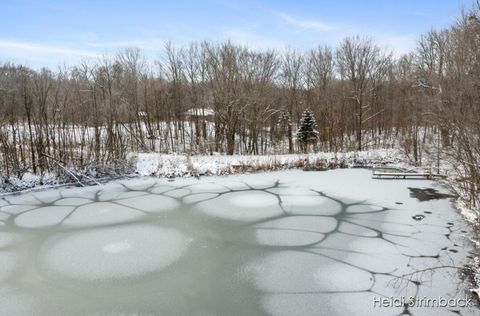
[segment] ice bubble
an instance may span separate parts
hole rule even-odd
[[[15,218],[15,223],[17,226],[29,228],[37,228],[51,226],[58,224],[65,219],[68,214],[73,211],[74,208],[69,206],[48,206],[39,208],[23,213],[19,215]]]
[[[265,179],[260,179],[256,178],[258,179],[249,179],[249,181],[245,183],[251,188],[256,189],[266,189],[274,187],[276,183],[277,182]]]
[[[12,232],[8,232],[0,231],[0,248],[6,247],[10,246],[14,244],[18,241],[22,240],[22,236]]]
[[[370,273],[358,268],[353,265],[346,264],[339,262],[325,265],[315,271],[313,278],[319,284],[328,284],[328,288],[327,291],[354,291],[369,290],[374,282],[373,277]],[[355,284],[352,284],[352,280],[355,280]]]
[[[373,278],[371,273],[351,265],[347,264],[319,255],[297,251],[282,251],[270,255],[262,260],[253,262],[247,269],[254,277],[253,281],[257,288],[266,292],[300,293],[342,291],[366,291],[370,289],[373,284]]]
[[[318,196],[318,193],[315,192],[309,189],[301,187],[278,187],[276,188],[268,189],[268,191],[274,193],[287,196],[287,195],[294,196],[299,196],[299,198],[303,198],[303,196]]]
[[[36,198],[44,203],[51,203],[61,198],[60,194],[58,190],[49,190],[47,191],[33,193],[33,194]]]
[[[42,312],[38,309],[37,301],[31,295],[22,292],[17,288],[5,285],[1,285],[0,288],[0,311],[2,316],[26,316],[37,315]]]
[[[321,216],[316,217],[308,216],[290,216],[281,218],[267,221],[263,223],[255,225],[256,228],[275,229],[286,230],[309,231],[324,233],[327,233],[332,231],[336,228],[337,224],[337,220],[333,217]]]
[[[92,201],[88,199],[82,198],[65,198],[63,199],[58,200],[53,204],[57,205],[76,206],[91,203]]]
[[[321,244],[312,251],[353,265],[366,270],[378,273],[390,273],[400,266],[408,264],[409,257],[403,255],[395,244],[393,244],[380,238],[372,238],[348,235],[340,233],[333,233],[326,238]]]
[[[144,191],[129,191],[125,192],[119,192],[118,195],[111,199],[113,200],[113,199],[117,200],[126,199],[148,195],[148,192]]]
[[[380,206],[373,205],[367,204],[358,204],[350,206],[347,209],[347,213],[365,213],[381,211],[383,208]]]
[[[209,193],[224,193],[229,191],[229,188],[226,187],[222,185],[214,183],[203,183],[199,184],[195,184],[188,187],[189,190],[193,193],[204,193],[208,192]]]
[[[259,191],[247,191],[241,192],[226,193],[215,199],[199,203],[197,206],[199,210],[211,216],[218,217],[224,219],[243,221],[255,221],[281,215],[283,212],[279,205],[279,201],[274,195]]]
[[[82,188],[69,188],[61,191],[60,193],[63,198],[68,198],[70,197],[75,198],[79,197],[91,199],[94,199],[99,191],[100,190],[96,187],[86,187]]]
[[[9,205],[5,206],[0,207],[0,211],[14,215],[19,214],[26,211],[31,210],[35,208],[38,208],[38,206],[34,205]]]
[[[143,179],[136,179],[124,181],[120,181],[121,184],[125,185],[128,189],[133,190],[144,191],[149,188],[153,186],[157,183],[156,181],[150,178],[151,179],[147,178]]]
[[[126,192],[127,189],[122,186],[118,186],[120,187],[116,187],[109,189],[105,189],[99,192],[98,195],[98,200],[101,201],[110,201],[114,199],[118,198],[119,195]]]
[[[10,204],[14,204],[25,205],[25,204],[30,205],[37,205],[43,203],[35,197],[32,193],[23,193],[25,194],[13,195],[5,197],[5,200],[9,202]]]
[[[337,223],[336,219],[329,217],[292,216],[290,216],[265,222],[254,226],[256,241],[261,244],[275,246],[289,246],[306,245],[316,243],[320,241],[324,238],[324,234],[333,231],[336,227]]]
[[[302,197],[287,195],[289,196],[281,196],[283,208],[290,214],[303,215],[333,215],[338,214],[341,210],[341,205],[334,201],[325,197],[319,196],[302,196]]]
[[[19,262],[22,256],[20,255],[18,251],[10,250],[3,250],[5,251],[0,251],[0,282],[2,282],[10,278],[13,273],[19,268]]]
[[[443,235],[421,233],[423,234],[416,234],[411,237],[404,237],[384,234],[384,238],[400,246],[403,246],[412,250],[424,256],[436,256],[439,250],[443,247],[449,247],[454,245],[447,237]],[[433,236],[434,238],[430,237]]]
[[[141,211],[135,210],[118,204],[107,202],[98,202],[96,203],[92,203],[78,207],[69,217],[65,219],[64,224],[71,226],[79,226],[102,225],[112,224],[126,222],[135,220],[144,215]]]
[[[333,293],[319,294],[315,293],[303,294],[274,294],[266,295],[262,300],[263,306],[270,315],[283,316],[288,316],[293,315],[300,316],[323,315],[331,315],[354,316],[362,315],[375,316],[390,316],[399,315],[403,312],[403,307],[376,308],[372,308],[374,297],[380,295],[369,292],[361,292],[357,293]],[[353,284],[356,281],[350,280]]]
[[[105,245],[102,250],[105,252],[114,253],[118,253],[127,251],[131,248],[131,244],[127,241],[118,241],[120,242],[116,242],[110,243]]]
[[[231,190],[246,190],[250,189],[247,185],[246,183],[239,181],[234,181],[223,179],[218,182],[218,183],[225,187],[226,187]]]
[[[368,237],[374,237],[379,236],[377,232],[371,229],[358,225],[354,224],[344,221],[342,221],[339,226],[338,231],[348,234],[361,236]]]
[[[149,212],[158,213],[170,211],[178,207],[180,202],[172,198],[159,195],[149,194],[147,195],[126,199],[115,201],[118,203],[129,207],[138,209]]]
[[[162,194],[162,193],[170,191],[176,189],[176,187],[164,185],[159,185],[161,186],[156,186],[149,191],[154,194]]]
[[[6,213],[2,212],[0,212],[0,221],[4,221],[8,220],[9,217],[10,219],[11,214]]]
[[[313,252],[323,255],[325,255],[329,257],[371,272],[378,273],[390,273],[396,270],[397,267],[404,264],[407,265],[409,257],[407,257],[399,253],[388,253],[384,254],[380,253],[369,253],[343,250],[322,248],[322,245],[317,249],[313,250]]]
[[[375,218],[370,219],[367,215],[376,215],[374,214],[357,214],[353,215],[350,215],[347,217],[348,221],[361,226],[368,227],[381,231],[381,232],[405,236],[410,236],[414,233],[418,232],[419,230],[417,226],[395,222],[388,222],[384,220],[379,220],[377,214]]]
[[[216,198],[218,195],[218,193],[198,193],[196,194],[192,194],[184,197],[182,200],[185,203],[191,204],[196,203],[207,200]]]
[[[382,254],[391,253],[398,254],[398,251],[394,244],[380,238],[374,238],[355,236],[339,233],[335,233],[330,235],[329,235],[327,239],[322,243],[322,247],[327,248],[350,251],[367,253],[370,254],[378,253]]]
[[[160,315],[156,313],[144,312],[135,312],[117,311],[110,311],[106,312],[98,312],[85,314],[83,313],[80,315],[85,316],[156,316]]]
[[[186,236],[177,230],[148,225],[130,225],[127,226],[89,230],[84,232],[61,235],[50,237],[40,249],[39,259],[40,267],[48,276],[79,280],[82,281],[109,280],[136,277],[162,270],[179,259],[187,248]]]
[[[308,231],[303,231],[301,232],[292,230],[280,231],[269,229],[256,229],[255,232],[255,238],[256,242],[263,245],[272,246],[297,246],[310,245],[318,242],[322,240],[325,235],[321,233]]]
[[[178,198],[180,198],[188,195],[192,192],[188,189],[182,188],[178,189],[177,189],[164,193],[164,195],[167,195],[171,197]]]
[[[444,235],[446,235],[450,233],[449,229],[445,227],[433,226],[426,224],[420,224],[416,226],[420,229],[420,232],[427,233],[434,233]]]

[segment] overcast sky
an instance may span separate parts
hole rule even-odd
[[[474,0],[362,0],[256,1],[249,0],[161,1],[136,0],[132,1],[106,1],[2,0],[0,4],[2,15],[0,19],[0,62],[18,62],[37,68],[42,66],[55,67],[61,63],[73,64],[85,59],[94,59],[102,55],[113,55],[119,49],[132,46],[139,47],[149,59],[156,58],[167,39],[180,46],[191,41],[230,39],[235,42],[257,49],[273,48],[282,50],[288,47],[306,49],[322,44],[334,46],[345,36],[364,35],[372,37],[380,46],[395,50],[396,54],[407,52],[414,47],[419,34],[433,28],[442,28],[454,22],[463,7],[468,8]]]

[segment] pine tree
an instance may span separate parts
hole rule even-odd
[[[306,152],[309,144],[313,144],[317,142],[318,138],[317,124],[314,116],[313,112],[307,109],[303,113],[300,122],[300,126],[296,134],[296,137],[302,148]]]

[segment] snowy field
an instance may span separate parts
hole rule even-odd
[[[468,226],[453,207],[450,196],[438,183],[424,180],[373,180],[370,171],[361,169],[340,169],[322,172],[292,170],[246,175],[168,180],[148,177],[87,188],[58,189],[7,196],[0,199],[0,314],[5,316],[40,315],[376,315],[478,315],[478,307],[464,308],[460,307],[380,306],[374,302],[384,298],[465,298],[465,291],[455,269],[472,257],[471,246],[467,240]]]

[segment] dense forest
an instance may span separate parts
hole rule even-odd
[[[20,175],[26,171],[41,173],[63,166],[120,166],[129,152],[146,152],[200,154],[222,153],[229,154],[272,154],[295,153],[305,150],[294,138],[304,109],[312,110],[318,126],[318,140],[310,149],[336,152],[400,146],[415,164],[421,164],[424,150],[433,144],[442,158],[455,161],[459,184],[471,196],[470,201],[474,206],[478,201],[480,178],[480,8],[478,4],[473,8],[462,13],[454,25],[447,29],[430,31],[419,38],[417,48],[409,54],[397,56],[368,38],[356,36],[345,38],[336,47],[320,46],[312,50],[257,51],[229,42],[215,43],[206,41],[182,47],[167,42],[157,61],[147,61],[138,49],[130,48],[121,51],[114,57],[109,56],[72,67],[36,70],[10,63],[0,63],[0,168],[5,175]]]

